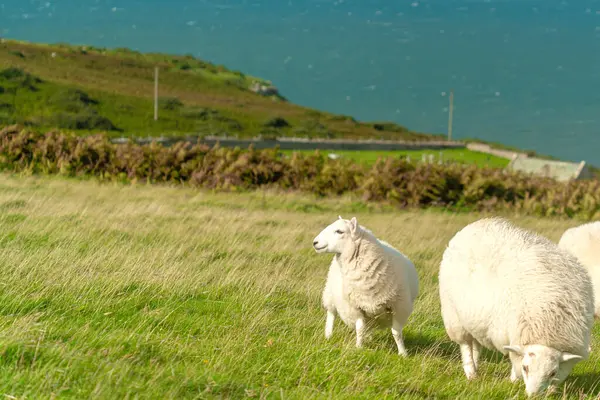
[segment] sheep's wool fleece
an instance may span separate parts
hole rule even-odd
[[[503,218],[484,218],[466,226],[451,239],[442,259],[439,274],[439,285],[442,313],[447,332],[453,341],[463,341],[470,336],[486,347],[507,354],[502,346],[539,344],[587,357],[594,310],[594,297],[590,278],[584,267],[573,257],[546,238],[515,226]]]
[[[369,230],[359,227],[357,231],[357,237],[354,243],[354,249],[346,254],[333,256],[332,268],[339,267],[339,274],[337,278],[341,278],[342,296],[346,298],[350,305],[364,312],[367,317],[375,317],[391,309],[394,303],[412,303],[418,294],[418,278],[413,264],[397,250],[385,242],[378,240]]]
[[[595,316],[600,319],[600,221],[586,223],[576,227],[567,229],[563,234],[558,244],[559,247],[568,251],[577,257],[582,264],[586,267],[591,277],[593,285],[595,289]]]

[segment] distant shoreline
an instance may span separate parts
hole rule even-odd
[[[398,124],[384,121],[360,122],[349,116],[332,114],[290,103],[284,99],[268,80],[253,77],[186,55],[173,55],[161,53],[144,53],[124,48],[103,48],[65,44],[44,44],[1,38],[0,43],[0,63],[31,73],[33,81],[40,78],[30,97],[23,88],[14,96],[30,110],[43,110],[46,115],[60,114],[66,117],[59,121],[50,120],[34,115],[22,115],[17,108],[13,120],[0,120],[4,124],[18,123],[43,129],[54,128],[74,130],[82,134],[90,133],[98,130],[94,124],[95,114],[105,121],[98,129],[115,128],[108,133],[113,138],[142,136],[159,137],[187,137],[193,132],[210,140],[228,135],[228,140],[242,140],[242,146],[252,143],[252,138],[280,139],[276,142],[283,148],[298,148],[388,150],[467,147],[474,146],[474,150],[498,155],[510,159],[516,153],[534,155],[533,151],[526,151],[476,139],[448,142],[443,134],[414,132]],[[153,75],[155,66],[160,66],[159,91],[159,121],[152,121],[153,97]],[[0,102],[9,105],[16,100],[8,93],[0,93]],[[83,117],[89,127],[79,128]],[[40,97],[40,93],[47,93],[47,98]],[[72,109],[84,110],[73,114]],[[79,92],[71,90],[74,85]],[[274,145],[274,141],[264,145]]]

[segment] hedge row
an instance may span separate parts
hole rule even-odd
[[[600,217],[600,182],[595,180],[560,183],[548,178],[534,177],[498,169],[451,164],[412,163],[402,159],[388,158],[379,160],[372,168],[341,159],[333,160],[317,153],[306,155],[296,153],[289,157],[280,156],[276,149],[258,151],[251,148],[245,150],[179,143],[168,148],[161,145],[113,144],[103,135],[81,137],[56,131],[41,133],[12,126],[0,130],[0,168],[6,170],[72,176],[95,176],[103,179],[133,181],[186,183],[192,186],[221,190],[247,190],[265,187],[316,193],[323,196],[343,194],[349,192],[360,195],[365,201],[385,201],[401,207],[416,207],[439,206],[451,209],[484,210],[512,209],[521,213],[546,216],[555,215],[591,219]]]

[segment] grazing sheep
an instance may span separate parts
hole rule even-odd
[[[528,396],[555,387],[564,381],[576,363],[588,357],[594,309],[594,295],[590,277],[578,260],[544,237],[515,226],[503,218],[485,218],[466,226],[451,239],[441,261],[439,273],[439,288],[443,321],[449,338],[460,345],[462,363],[467,379],[475,378],[481,346],[508,354],[512,363],[511,382],[523,377]]]
[[[575,256],[587,269],[591,277],[592,283],[595,290],[595,317],[600,319],[600,221],[586,223],[576,227],[568,229],[564,232],[558,244],[559,247],[568,251]]]
[[[391,327],[391,331],[397,345],[399,355],[408,356],[403,342],[402,331],[413,309],[413,303],[418,294],[418,276],[414,265],[409,259],[386,242],[379,240],[367,229],[358,225],[356,218],[345,220],[339,216],[337,220],[325,228],[312,242],[317,253],[334,253],[330,267],[326,284],[322,296],[322,303],[327,312],[325,334],[327,340],[331,337],[336,313],[344,323],[356,331],[356,347],[362,347],[366,325],[372,321],[383,327]]]

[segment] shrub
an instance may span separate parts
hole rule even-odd
[[[61,112],[55,114],[51,119],[49,124],[63,129],[78,130],[94,130],[117,131],[121,131],[109,119],[103,116],[99,115],[92,111],[84,111],[79,113]]]
[[[26,59],[25,54],[20,51],[15,50],[11,50],[10,52],[9,50],[9,54],[16,56],[16,57],[24,59],[25,57]]]
[[[77,113],[99,104],[97,100],[93,99],[86,93],[78,89],[65,89],[57,92],[49,99],[49,103],[58,109],[71,113]]]
[[[26,72],[20,68],[10,67],[0,71],[0,79],[10,83],[13,88],[23,88],[32,91],[37,91],[36,85],[43,81],[39,78]]]
[[[289,127],[290,125],[286,119],[280,117],[276,117],[271,119],[264,123],[264,126],[267,127],[278,128],[282,128]]]
[[[10,67],[0,71],[0,78],[10,81],[19,80],[25,77],[26,74],[24,70],[20,68]]]
[[[534,177],[517,172],[457,164],[410,163],[404,159],[387,158],[378,160],[372,167],[342,159],[331,160],[317,152],[310,154],[293,153],[290,157],[282,157],[276,149],[263,150],[213,147],[183,142],[167,147],[155,143],[144,145],[129,143],[120,145],[114,144],[103,134],[81,137],[52,130],[44,134],[15,126],[0,130],[0,167],[6,170],[60,174],[68,176],[96,176],[102,179],[154,182],[176,182],[198,187],[222,190],[250,190],[263,187],[269,187],[313,193],[322,196],[340,195],[348,192],[361,195],[364,201],[385,202],[401,207],[440,207],[452,210],[512,210],[519,213],[546,216],[561,216],[594,219],[600,218],[600,181],[592,180],[561,183],[548,178]]]
[[[177,98],[163,98],[159,100],[159,104],[162,109],[169,110],[177,110],[184,106],[184,104]]]
[[[216,110],[208,108],[185,108],[180,110],[180,114],[184,117],[189,118],[195,118],[203,120],[210,120],[215,119],[219,117],[219,112]]]

